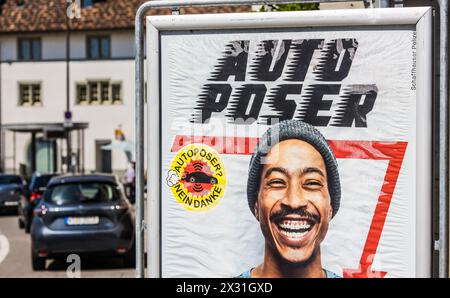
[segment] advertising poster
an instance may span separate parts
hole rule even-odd
[[[431,97],[419,98],[417,67],[418,39],[416,26],[310,27],[169,31],[160,33],[161,197],[161,277],[256,277],[260,276],[345,277],[418,277],[417,262],[420,257],[416,247],[421,231],[417,219],[419,202],[432,199],[418,195],[419,187],[429,187],[428,181],[418,181],[424,170],[431,176],[431,168],[420,169],[423,156],[418,144],[431,144],[431,139],[417,132],[431,123],[419,123],[417,114],[430,112]]]

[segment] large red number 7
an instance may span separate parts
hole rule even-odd
[[[360,260],[359,268],[355,269],[344,269],[344,277],[352,278],[384,277],[387,272],[374,271],[371,269],[389,209],[406,150],[407,142],[381,142],[359,141],[329,141],[336,158],[352,158],[359,159],[388,160],[389,162],[380,193]]]

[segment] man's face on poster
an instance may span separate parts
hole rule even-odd
[[[261,229],[267,243],[273,251],[289,263],[307,263],[319,250],[320,244],[325,237],[332,214],[329,191],[328,190],[326,166],[320,153],[312,146],[306,142],[299,140],[286,140],[279,143],[272,148],[266,157],[261,178],[261,182],[255,209],[255,214],[260,223]]]

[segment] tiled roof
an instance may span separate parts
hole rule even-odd
[[[66,30],[66,12],[68,8],[67,0],[0,0],[0,33],[34,32],[49,31],[61,31]],[[134,28],[135,13],[140,5],[146,0],[102,0],[96,2],[93,6],[80,9],[80,18],[74,18],[69,21],[70,30],[97,30],[120,29],[130,29]],[[184,14],[191,13],[243,12],[252,10],[250,6],[240,6],[238,7],[193,8],[181,9],[180,13]],[[169,14],[169,10],[153,10],[150,14]]]

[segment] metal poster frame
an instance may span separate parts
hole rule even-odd
[[[224,29],[258,29],[320,26],[321,27],[382,26],[411,25],[416,26],[418,51],[421,51],[417,58],[417,98],[432,98],[432,67],[431,62],[432,48],[432,8],[414,8],[360,9],[350,10],[282,13],[282,17],[277,13],[246,13],[232,14],[202,15],[151,16],[146,19],[148,88],[148,140],[152,140],[147,153],[144,152],[145,130],[144,121],[144,19],[149,10],[155,8],[171,8],[175,10],[187,6],[211,6],[290,3],[294,2],[309,3],[326,1],[286,1],[197,0],[193,1],[153,1],[143,4],[139,9],[136,16],[136,156],[137,165],[136,174],[136,248],[137,254],[136,277],[145,277],[144,258],[144,234],[147,227],[148,260],[147,277],[161,277],[160,224],[161,168],[160,97],[160,32],[195,29],[211,30]],[[423,102],[418,101],[417,123],[428,123],[417,127],[417,138],[428,138],[430,142],[417,143],[417,150],[422,157],[417,157],[417,180],[425,181],[417,189],[417,197],[430,197],[417,205],[417,226],[421,228],[423,235],[417,238],[416,255],[423,255],[429,252],[433,240],[431,231],[431,171],[432,167],[431,138],[431,104],[428,108]],[[419,258],[416,262],[416,272],[423,278],[431,275],[431,253],[429,258]],[[148,222],[144,221],[144,154],[147,154],[148,178]],[[448,163],[439,167],[444,173],[440,177],[440,202],[448,198],[448,190],[443,190],[443,184],[448,185]],[[447,106],[448,95],[442,93],[448,89],[448,84],[442,82],[442,77],[447,77],[447,71],[442,72],[441,62],[441,83],[440,110]],[[447,235],[442,235],[439,242],[440,258],[447,260]],[[447,134],[444,139],[440,138],[440,148],[444,148],[439,158],[447,161],[448,153]],[[448,110],[440,119],[440,134],[446,134],[448,130]],[[446,204],[440,211],[440,223],[447,221]],[[441,278],[448,274],[448,264],[444,263],[443,268],[439,267]],[[441,53],[441,58],[447,63],[446,53]],[[439,234],[446,234],[448,230],[442,231],[442,226]]]

